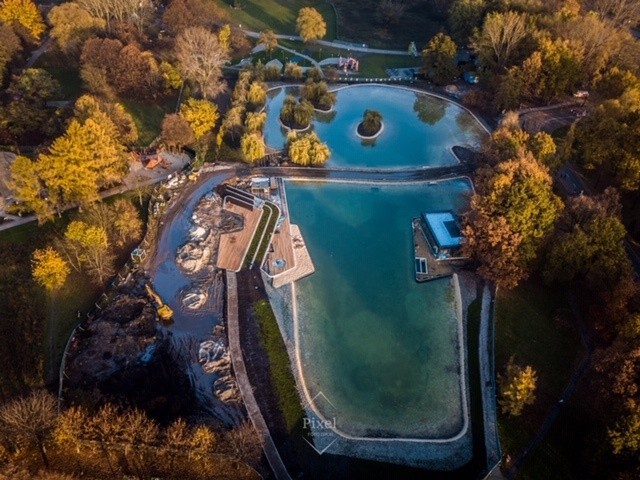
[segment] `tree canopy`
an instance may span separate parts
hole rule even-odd
[[[441,33],[439,33],[431,39],[422,52],[424,70],[428,77],[435,83],[439,85],[445,85],[451,83],[459,73],[456,64],[457,47],[454,41],[448,36]]]
[[[3,0],[0,4],[0,20],[14,26],[17,32],[28,39],[35,41],[39,41],[46,28],[39,10],[35,3],[31,0]]]
[[[296,21],[296,28],[300,36],[304,42],[307,42],[323,38],[326,35],[327,29],[325,21],[321,14],[315,9],[311,7],[302,7],[299,12]]]

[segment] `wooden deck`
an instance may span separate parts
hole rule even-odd
[[[272,242],[267,254],[264,267],[266,272],[272,276],[280,274],[296,266],[292,243],[292,235],[288,215],[285,214],[285,218],[272,237]],[[284,264],[280,266],[275,265],[277,260],[283,260]]]
[[[239,271],[242,267],[244,258],[248,250],[260,220],[263,210],[259,209],[250,210],[228,202],[224,208],[228,211],[242,216],[244,220],[243,229],[239,231],[221,235],[216,266],[221,269],[225,269],[234,272]]]
[[[293,254],[295,258],[295,267],[284,271],[276,276],[272,280],[272,286],[275,288],[294,282],[315,272],[315,268],[299,228],[298,226],[292,224],[290,227],[293,250]]]

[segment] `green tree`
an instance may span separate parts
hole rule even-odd
[[[510,416],[520,416],[525,406],[533,404],[535,400],[535,392],[537,385],[537,375],[534,369],[530,366],[522,367],[514,363],[514,357],[511,357],[506,367],[504,375],[498,375],[498,381],[500,385],[501,395],[499,401],[502,411]]]
[[[296,21],[296,29],[304,42],[307,42],[323,38],[326,34],[326,24],[324,19],[320,13],[315,9],[311,7],[302,7],[299,12]]]
[[[551,244],[543,273],[546,281],[563,283],[577,281],[583,282],[591,291],[607,290],[615,285],[618,279],[631,274],[631,266],[624,244],[626,230],[620,219],[621,209],[617,193],[611,188],[601,195],[588,197],[582,196],[570,199],[560,220],[556,237]]]
[[[32,256],[32,275],[36,281],[50,293],[58,291],[64,284],[70,272],[70,268],[64,259],[57,251],[50,247],[43,249],[36,249]]]
[[[258,42],[264,45],[266,52],[272,52],[278,45],[278,41],[276,36],[272,29],[267,29],[262,31],[261,30],[259,37]]]
[[[162,76],[164,86],[168,89],[172,89],[176,90],[180,88],[183,82],[182,77],[178,68],[174,66],[170,63],[166,61],[162,61],[159,66],[161,76]]]
[[[188,123],[192,130],[196,140],[200,140],[203,136],[214,128],[219,118],[219,114],[216,105],[209,101],[204,99],[199,100],[194,98],[190,98],[180,106],[180,113]]]
[[[362,122],[358,125],[358,131],[362,134],[366,136],[372,136],[379,132],[382,127],[382,116],[380,112],[375,110],[371,110],[367,109],[364,113]]]
[[[241,139],[241,150],[246,162],[252,164],[265,156],[265,148],[264,143],[260,137],[254,132],[246,132]]]
[[[105,30],[106,26],[105,19],[94,17],[86,10],[74,2],[67,2],[53,7],[49,13],[47,18],[52,27],[50,32],[60,49],[67,54],[75,56],[80,54],[84,41],[93,36],[99,34]]]
[[[3,0],[0,4],[0,20],[8,24],[13,25],[19,34],[23,34],[26,39],[38,41],[46,29],[44,22],[36,4],[30,0]]]
[[[457,47],[454,41],[448,36],[441,33],[439,33],[432,38],[422,52],[422,56],[424,69],[429,78],[435,83],[439,85],[444,85],[450,83],[458,74],[456,63]]]
[[[35,68],[27,68],[17,75],[14,75],[6,93],[13,99],[4,110],[4,118],[0,120],[5,127],[13,136],[18,137],[30,132],[51,133],[51,110],[46,107],[47,101],[54,99],[60,93],[60,85],[46,70]]]
[[[453,38],[460,44],[466,44],[474,29],[480,26],[486,6],[484,0],[456,0],[450,8],[448,21]]]

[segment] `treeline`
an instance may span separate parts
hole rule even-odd
[[[547,133],[531,135],[521,128],[516,114],[509,113],[485,143],[483,153],[486,163],[477,173],[469,210],[463,218],[463,232],[467,240],[464,249],[477,263],[478,273],[501,289],[511,289],[530,276],[540,278],[550,287],[574,292],[579,296],[580,308],[595,336],[596,348],[584,395],[578,403],[583,427],[581,469],[591,475],[618,478],[639,473],[637,460],[640,453],[640,394],[640,304],[636,301],[640,292],[625,246],[626,230],[622,221],[619,193],[611,186],[597,195],[569,197],[565,203],[554,192],[551,174],[566,152],[566,141],[558,147]]]
[[[133,478],[141,479],[160,478],[191,479],[260,478],[254,467],[259,467],[262,453],[260,440],[250,423],[243,423],[230,430],[216,430],[204,425],[191,425],[180,419],[162,426],[139,410],[123,409],[108,403],[92,412],[80,407],[71,407],[58,413],[56,398],[44,391],[36,391],[28,396],[15,399],[0,406],[0,474],[4,478],[14,479]]]

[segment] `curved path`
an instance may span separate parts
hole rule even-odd
[[[360,45],[360,44],[349,43],[321,40],[315,40],[313,43],[324,46],[331,47],[338,49],[345,49],[347,50],[368,53],[403,56],[412,56],[407,52],[409,51],[380,49],[370,48],[364,44]],[[301,36],[291,35],[275,34],[276,39],[281,39],[293,41],[303,41]],[[261,32],[255,32],[247,30],[243,30],[243,33],[250,38],[259,38]]]

